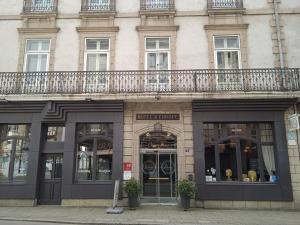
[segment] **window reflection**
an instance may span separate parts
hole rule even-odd
[[[78,141],[77,148],[77,180],[112,180],[112,172],[113,150],[113,124],[78,124],[77,129],[77,135]]]
[[[47,141],[50,142],[64,142],[65,138],[65,127],[59,127],[49,126],[47,132]]]

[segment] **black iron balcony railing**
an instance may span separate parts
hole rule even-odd
[[[57,0],[24,0],[23,8],[23,12],[26,13],[49,13],[56,12],[57,10]]]
[[[109,11],[115,11],[115,0],[82,0],[82,5],[81,10],[87,12],[92,11],[90,12],[100,11],[104,12]]]
[[[243,8],[243,0],[208,0],[208,9],[239,9]]]
[[[78,72],[0,72],[0,94],[5,95],[32,94],[58,94],[106,93],[110,94],[117,93],[145,93],[149,92],[174,93],[178,93],[191,92],[195,93],[208,92],[230,92],[234,91],[251,92],[266,92],[275,91],[279,92],[292,91],[300,91],[300,69],[254,69],[232,70],[209,70],[205,69],[199,70],[150,71],[129,71],[87,72],[83,71]]]
[[[153,11],[162,10],[175,10],[175,0],[141,0],[140,3],[140,9],[143,10],[149,10],[147,11],[155,10]]]

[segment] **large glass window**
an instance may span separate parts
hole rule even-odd
[[[95,181],[112,180],[112,172],[113,150],[113,124],[103,124],[78,124],[76,134],[77,132],[77,169],[76,176],[78,181]]]
[[[10,182],[16,180],[25,180],[27,173],[28,161],[28,157],[30,138],[30,125],[6,125],[2,124],[0,127],[0,182],[3,181]]]
[[[273,129],[271,123],[204,123],[204,130],[205,152],[205,163],[206,181],[229,181],[252,182],[277,182],[273,137]]]

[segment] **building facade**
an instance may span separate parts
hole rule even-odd
[[[300,140],[298,114],[300,110],[300,77],[299,42],[300,2],[296,0],[135,0],[128,1],[117,0],[1,0],[0,8],[0,205],[18,205],[57,204],[67,206],[110,206],[116,180],[123,182],[130,177],[138,179],[142,186],[141,203],[172,204],[178,200],[177,181],[181,179],[192,179],[196,184],[195,206],[209,208],[300,208]],[[120,203],[126,206],[126,194],[120,191]]]

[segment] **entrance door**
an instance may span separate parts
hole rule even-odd
[[[177,164],[176,153],[171,153],[157,152],[153,152],[145,153],[141,155],[141,170],[142,179],[143,193],[144,200],[149,203],[165,203],[172,202],[176,200],[176,193],[177,171]]]
[[[42,158],[42,172],[40,180],[39,200],[39,204],[44,204],[53,205],[60,204],[61,202],[61,191],[62,175],[62,171],[63,155],[61,154],[45,154]]]

